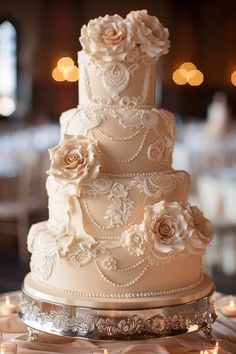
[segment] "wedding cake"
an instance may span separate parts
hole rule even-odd
[[[173,114],[163,109],[155,108],[156,64],[161,55],[167,54],[169,46],[168,31],[155,17],[143,10],[130,12],[125,19],[117,15],[96,18],[82,27],[80,41],[82,49],[79,53],[79,106],[62,114],[60,119],[62,135],[59,144],[49,150],[51,162],[46,185],[49,199],[49,220],[32,226],[28,236],[28,248],[31,253],[31,271],[25,278],[23,290],[39,299],[60,304],[79,306],[89,309],[104,309],[117,310],[140,309],[179,304],[202,297],[212,290],[212,281],[201,272],[202,256],[212,237],[211,225],[198,208],[187,203],[190,186],[190,178],[187,172],[172,170],[172,153],[175,136],[175,122]]]

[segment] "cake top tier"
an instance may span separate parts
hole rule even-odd
[[[83,50],[79,54],[80,78],[80,104],[120,104],[147,105],[153,105],[155,92],[156,70],[155,63],[161,55],[168,53],[169,43],[168,37],[169,35],[168,31],[160,22],[156,17],[148,15],[147,10],[132,11],[124,19],[118,15],[108,15],[94,19],[89,21],[88,25],[82,26],[80,41]]]

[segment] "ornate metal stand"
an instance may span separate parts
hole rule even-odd
[[[32,297],[23,290],[23,299],[21,304],[20,317],[29,328],[29,335],[28,340],[32,341],[37,339],[38,331],[62,336],[95,340],[137,340],[168,337],[190,332],[202,330],[210,340],[213,340],[211,333],[211,327],[216,318],[212,299],[213,291],[205,296],[193,301],[178,305],[140,309],[122,309],[116,310],[91,308],[54,303]]]

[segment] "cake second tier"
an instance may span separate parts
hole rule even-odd
[[[94,149],[93,153],[100,164],[100,173],[143,173],[150,172],[167,171],[171,170],[173,144],[175,139],[175,120],[173,114],[163,109],[150,108],[140,109],[135,107],[129,108],[121,108],[101,106],[97,107],[91,107],[72,109],[62,114],[60,119],[62,134],[61,146],[65,140],[65,145],[70,145],[74,144],[75,149],[79,143],[87,148],[89,142],[93,142]],[[85,137],[88,139],[86,143]]]

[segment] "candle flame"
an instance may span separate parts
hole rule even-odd
[[[235,307],[235,303],[232,299],[229,304],[229,307]]]
[[[6,305],[10,305],[11,304],[10,299],[8,295],[6,295],[5,300]]]
[[[106,349],[104,349],[104,354],[108,354],[108,350]]]
[[[218,354],[219,350],[218,351],[219,347],[219,342],[217,341],[214,349],[213,354]]]

